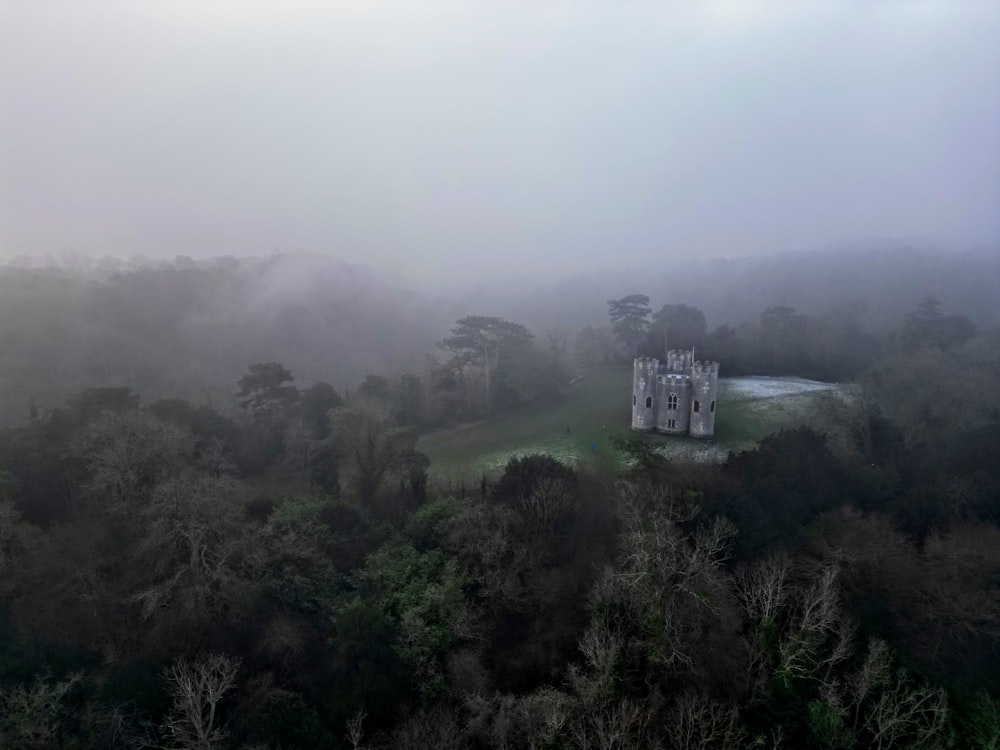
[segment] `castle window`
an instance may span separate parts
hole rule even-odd
[[[676,419],[669,419],[668,421],[668,425],[667,425],[669,429],[672,429],[676,427]]]
[[[651,408],[652,406],[652,397],[646,397],[645,405],[647,409]]]
[[[714,414],[716,404],[717,403],[713,400],[710,405],[710,412],[713,412]]]
[[[700,402],[696,400],[695,400],[693,404],[693,412],[698,413],[700,412]]]
[[[637,402],[637,398],[635,394],[633,396],[633,406],[636,406]]]
[[[669,394],[668,399],[667,406],[668,410],[677,410],[678,406],[678,398],[677,394]]]

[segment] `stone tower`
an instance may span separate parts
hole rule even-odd
[[[654,358],[635,358],[634,363],[633,380],[632,429],[638,431],[652,431],[656,423],[656,380],[659,369],[659,361]]]
[[[710,438],[714,436],[715,419],[718,389],[719,364],[715,362],[697,362],[692,365],[690,378],[691,382],[690,436],[701,438]]]
[[[657,408],[656,430],[663,433],[682,435],[688,433],[691,413],[692,384],[690,378],[685,374],[680,374],[676,372],[668,372],[657,375],[656,398],[653,402]]]

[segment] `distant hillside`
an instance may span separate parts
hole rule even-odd
[[[149,399],[166,396],[213,400],[218,406],[229,406],[236,381],[251,362],[278,360],[294,373],[298,384],[326,380],[341,388],[355,384],[366,372],[393,373],[423,367],[423,358],[454,318],[415,293],[390,288],[368,272],[324,256],[297,254],[245,260],[229,258],[195,264],[188,260],[109,275],[99,268],[90,272],[9,267],[0,269],[0,425],[25,419],[32,398],[42,408],[57,406],[64,395],[89,386],[131,385]]]
[[[847,304],[861,303],[866,309],[865,318],[874,331],[892,328],[927,295],[939,297],[947,314],[965,314],[982,327],[1000,324],[1000,304],[996,295],[1000,277],[1000,248],[973,252],[954,252],[914,247],[867,247],[723,259],[671,259],[666,253],[662,264],[648,268],[609,268],[607,272],[578,274],[567,268],[567,276],[553,281],[525,280],[520,284],[483,285],[467,295],[503,315],[513,316],[533,329],[557,325],[568,329],[607,322],[606,300],[632,293],[647,293],[655,309],[666,303],[687,303],[704,310],[710,328],[754,320],[769,306],[786,305],[808,314],[823,313]]]

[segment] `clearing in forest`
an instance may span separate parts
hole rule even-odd
[[[484,473],[492,476],[502,470],[511,456],[544,453],[571,465],[589,465],[602,471],[620,466],[622,457],[610,442],[613,435],[635,435],[630,431],[632,367],[592,368],[583,379],[571,386],[565,397],[548,404],[538,404],[468,425],[436,431],[421,437],[416,447],[431,458],[430,474],[433,481],[476,483]],[[815,413],[821,396],[844,388],[840,385],[789,377],[721,377],[715,439],[707,440],[658,435],[648,437],[658,443],[666,454],[697,460],[722,460],[729,451],[750,448],[769,433],[804,422]]]

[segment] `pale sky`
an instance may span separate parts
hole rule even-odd
[[[418,280],[531,270],[547,273],[663,263],[675,254],[713,256],[771,253],[868,239],[907,238],[951,248],[1000,242],[1000,2],[732,2],[485,2],[243,2],[0,0],[0,257],[27,254],[260,255],[276,249],[318,251]]]

